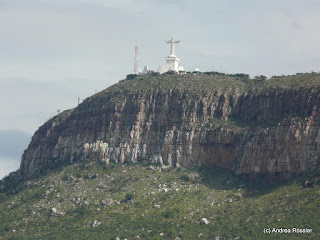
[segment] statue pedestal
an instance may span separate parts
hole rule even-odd
[[[178,64],[180,60],[181,59],[179,59],[174,55],[170,55],[164,59],[166,59],[166,70],[169,71],[178,71]]]

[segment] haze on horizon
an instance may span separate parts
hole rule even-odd
[[[133,71],[135,45],[140,46],[140,67],[147,65],[155,71],[159,65],[164,64],[164,58],[169,52],[169,47],[164,41],[173,36],[182,42],[176,46],[176,54],[181,59],[180,63],[188,72],[198,68],[202,71],[218,71],[228,73],[247,73],[253,76],[262,74],[268,76],[303,72],[320,71],[320,34],[318,30],[320,26],[320,2],[315,0],[303,1],[296,0],[244,1],[230,0],[226,1],[208,0],[193,1],[189,0],[164,1],[146,0],[107,0],[54,1],[44,0],[0,0],[0,103],[1,109],[0,130],[17,140],[10,142],[17,150],[6,155],[5,160],[0,161],[0,178],[19,167],[20,157],[35,130],[58,111],[76,107],[78,97],[83,99],[117,82]],[[4,150],[0,148],[0,158]],[[22,135],[15,135],[18,131]]]

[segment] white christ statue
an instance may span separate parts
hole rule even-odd
[[[172,36],[171,40],[165,41],[167,43],[171,43],[171,49],[170,56],[175,56],[175,45],[173,44],[178,43],[181,41],[179,40],[175,40],[173,36]]]

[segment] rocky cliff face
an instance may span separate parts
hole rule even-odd
[[[37,174],[47,166],[59,161],[73,162],[87,160],[108,162],[133,162],[145,160],[174,167],[187,167],[207,165],[214,165],[234,170],[238,174],[269,179],[276,177],[289,178],[319,166],[320,160],[320,113],[319,109],[320,87],[320,75],[312,75],[313,82],[301,86],[301,81],[309,81],[310,75],[295,76],[292,86],[287,85],[288,78],[269,80],[264,83],[240,79],[236,77],[200,75],[139,77],[135,79],[123,81],[87,99],[76,108],[62,113],[45,123],[35,134],[28,148],[23,154],[19,173],[25,180]]]

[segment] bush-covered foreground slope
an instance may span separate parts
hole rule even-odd
[[[320,188],[319,184],[320,174],[319,169],[285,184],[265,187],[259,184],[249,183],[242,180],[229,171],[218,168],[180,169],[167,168],[161,171],[161,167],[156,165],[150,166],[141,164],[111,164],[107,168],[95,162],[85,162],[58,168],[44,176],[27,181],[24,185],[16,194],[9,196],[1,194],[0,205],[0,239],[114,239],[118,238],[123,239],[212,239],[320,239]],[[312,228],[312,234],[296,234],[274,233],[269,235],[263,233],[264,228],[294,228]],[[209,224],[199,224],[201,218],[206,218]]]

